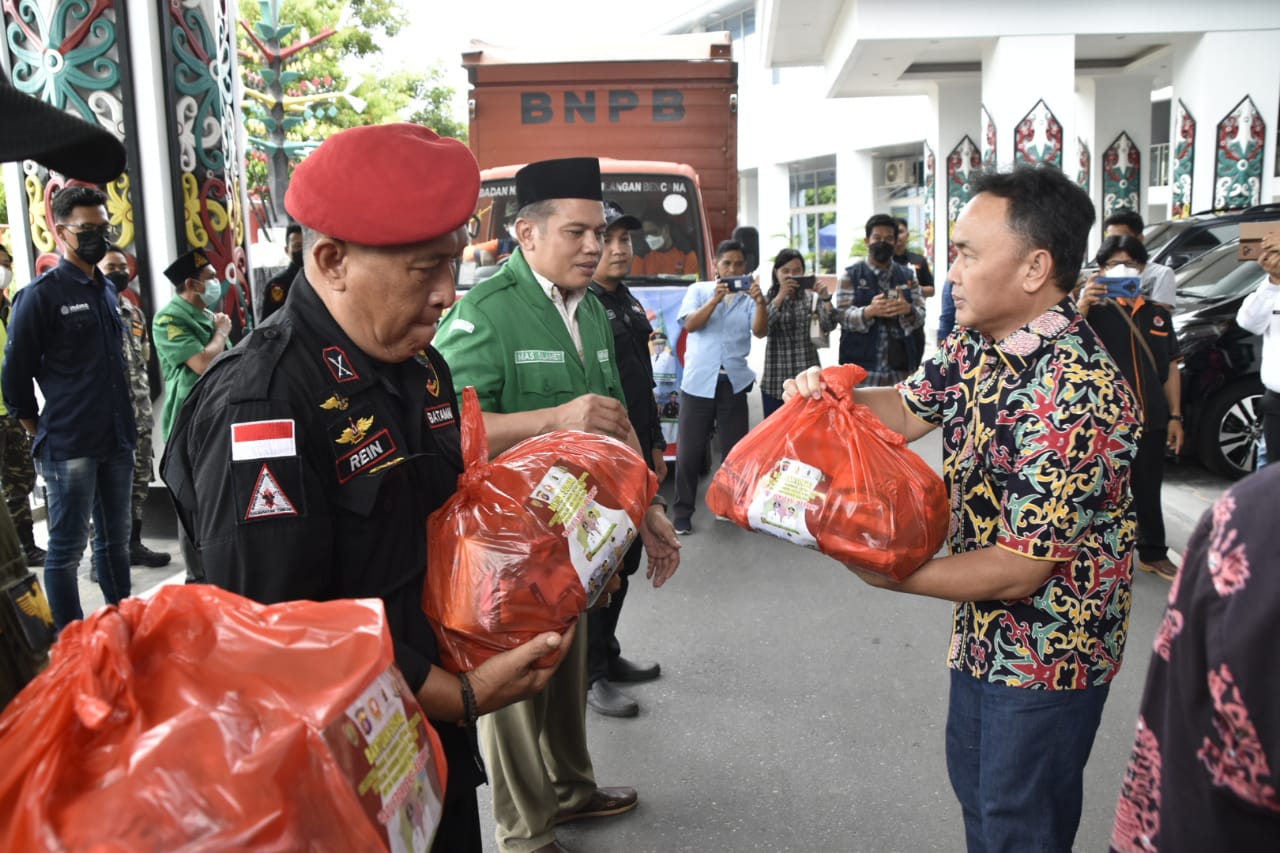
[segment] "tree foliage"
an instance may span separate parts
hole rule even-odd
[[[439,64],[420,70],[382,68],[381,45],[400,32],[406,13],[399,0],[274,0],[278,5],[278,28],[293,27],[280,37],[280,47],[287,49],[332,28],[336,34],[296,53],[285,65],[285,71],[299,75],[283,83],[285,97],[298,98],[332,93],[334,97],[314,100],[296,115],[304,120],[284,132],[287,142],[317,144],[339,130],[350,127],[410,120],[447,135],[465,139],[467,129],[451,115],[450,103],[455,91],[445,81],[445,71]],[[243,26],[238,33],[242,72],[246,87],[259,92],[268,92],[264,58]],[[251,139],[267,139],[266,105],[246,97],[246,128]],[[247,30],[262,38],[256,27],[270,11],[269,0],[241,0],[240,11]],[[250,192],[267,186],[267,155],[256,149],[250,153],[247,171]],[[291,169],[307,149],[303,148],[290,155]]]

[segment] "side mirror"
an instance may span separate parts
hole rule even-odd
[[[759,238],[758,231],[755,227],[747,226],[740,226],[733,231],[732,239],[743,245],[745,251],[746,269],[748,273],[754,272],[759,267],[760,257]]]

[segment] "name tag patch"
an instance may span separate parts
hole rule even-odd
[[[340,483],[345,483],[357,475],[376,466],[396,452],[397,447],[388,430],[382,429],[337,459],[337,476]]]
[[[446,403],[441,405],[430,407],[424,409],[424,415],[427,425],[433,429],[437,429],[451,424],[455,421],[452,406]]]
[[[565,363],[565,355],[564,351],[546,350],[516,350],[514,356],[515,364],[542,363],[552,363],[561,364]]]
[[[597,351],[597,358],[600,363],[609,363],[609,351],[606,349],[601,349]]]
[[[231,461],[238,461],[296,456],[295,421],[291,419],[235,423],[231,424]]]

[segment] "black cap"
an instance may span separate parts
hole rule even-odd
[[[593,157],[581,157],[541,161],[529,164],[518,171],[515,176],[518,209],[542,201],[560,199],[580,199],[603,201],[602,187],[599,160]]]
[[[633,216],[626,214],[618,204],[610,199],[604,202],[606,229],[610,229],[615,225],[621,224],[629,230],[640,230],[643,226],[641,221]]]
[[[118,177],[126,167],[126,153],[123,144],[110,132],[16,89],[0,74],[0,163],[31,159],[69,178],[94,183],[107,183]]]
[[[192,250],[181,256],[165,269],[164,274],[175,286],[182,285],[187,279],[196,278],[200,270],[211,263],[206,253],[200,249]]]

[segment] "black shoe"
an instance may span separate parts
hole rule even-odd
[[[609,663],[609,679],[618,682],[643,682],[658,678],[660,674],[660,666],[657,662],[645,661],[634,662],[622,657],[617,657]]]
[[[587,704],[598,713],[606,716],[617,717],[635,717],[639,711],[638,703],[612,685],[608,679],[599,679],[592,684],[587,695]]]
[[[171,560],[171,555],[167,553],[154,551],[139,542],[130,544],[130,559],[131,565],[140,565],[151,568],[158,568],[168,565]]]
[[[691,522],[689,519],[676,519],[673,524],[675,532],[680,535],[689,535],[693,532]]]
[[[47,552],[34,544],[24,550],[24,556],[29,567],[43,567]]]

